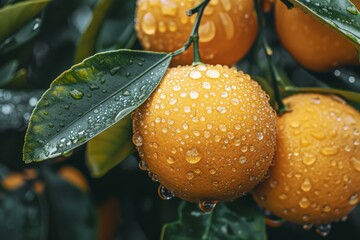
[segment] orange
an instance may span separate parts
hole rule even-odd
[[[314,71],[327,71],[339,66],[351,64],[359,64],[356,48],[350,41],[330,27],[321,22],[310,15],[297,8],[289,9],[279,0],[277,0],[275,4],[275,18],[277,33],[283,45],[292,56],[304,67]],[[353,1],[358,8],[360,8],[360,1]]]
[[[133,141],[139,152],[140,157],[154,177],[167,189],[171,191],[174,195],[191,202],[216,201],[232,200],[251,190],[264,176],[274,155],[276,132],[276,114],[269,104],[269,97],[250,76],[238,71],[234,68],[218,65],[201,65],[197,66],[181,66],[169,69],[159,86],[146,102],[132,115],[134,132]]]
[[[253,44],[257,34],[257,25],[256,16],[253,7],[253,1],[243,0],[212,0],[206,8],[199,28],[200,42],[200,50],[201,60],[205,63],[231,65],[235,63],[245,55]],[[172,52],[184,46],[188,39],[192,29],[196,14],[191,17],[186,16],[186,11],[202,2],[199,0],[190,0],[186,1],[174,0],[138,0],[137,5],[135,26],[138,37],[144,49],[149,50],[163,52]],[[193,49],[191,47],[184,53],[174,58],[172,64],[173,66],[191,64],[193,60]]]
[[[323,224],[338,220],[347,215],[358,203],[360,190],[360,114],[338,97],[315,94],[300,94],[286,98],[285,102],[291,110],[278,118],[278,127],[277,150],[275,156],[275,165],[270,168],[271,173],[270,177],[256,187],[254,191],[254,197],[261,207],[286,220],[301,224]]]
[[[58,172],[61,177],[73,185],[77,187],[83,191],[86,192],[90,191],[89,190],[89,185],[85,177],[77,168],[70,166],[65,166],[61,168],[60,168]]]

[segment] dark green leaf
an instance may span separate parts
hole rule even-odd
[[[313,15],[322,21],[328,24],[336,30],[345,35],[346,37],[357,45],[357,49],[360,49],[360,14],[352,2],[348,0],[333,0],[329,1],[319,0],[288,0],[296,6]]]
[[[25,162],[39,161],[60,155],[77,147],[94,137],[127,115],[143,103],[155,89],[161,80],[172,58],[171,54],[126,50],[118,50],[97,54],[74,66],[69,70],[60,75],[51,85],[50,89],[46,91],[33,112],[26,135],[23,156]]]
[[[89,142],[87,145],[87,163],[93,176],[100,177],[124,160],[128,156],[136,151],[135,147],[132,142],[132,122],[129,114],[114,125],[91,140]]]
[[[23,27],[13,35],[8,38],[1,44],[0,45],[0,54],[3,54],[8,52],[20,46],[28,41],[32,39],[39,33],[41,28],[42,20],[41,18],[35,18],[35,19],[29,22]]]
[[[14,60],[10,61],[6,64],[1,67],[0,68],[0,87],[2,87],[9,83],[14,76],[18,66],[18,62],[17,60]]]
[[[31,240],[45,240],[47,236],[47,225],[48,225],[46,217],[47,211],[46,199],[43,195],[35,193],[35,190],[31,189],[31,185],[26,185],[11,192],[4,192],[0,188],[0,239],[24,240],[22,239]]]
[[[11,5],[7,5],[0,9],[0,30],[1,28],[0,37],[0,43],[10,36],[18,30],[38,14],[39,14],[42,9],[51,1],[48,0],[32,0],[18,3]]]
[[[112,4],[112,0],[100,0],[93,10],[93,14],[92,19],[85,31],[81,36],[79,40],[77,45],[77,49],[75,54],[75,58],[74,62],[79,62],[88,57],[96,53],[96,45],[97,39],[106,16],[107,11]]]
[[[201,239],[208,240],[220,240],[224,239],[231,240],[265,240],[266,238],[264,219],[257,207],[252,203],[245,202],[241,200],[239,200],[229,205],[224,203],[218,204],[213,212],[209,213],[204,213],[199,210],[197,205],[183,202],[180,206],[179,211],[179,220],[176,222],[168,224],[163,227],[161,240],[197,240]]]
[[[77,239],[96,240],[96,221],[94,208],[89,194],[82,191],[78,188],[61,178],[53,171],[45,169],[43,174],[46,185],[45,194],[48,200],[49,210],[49,228],[48,230],[49,234],[48,239],[54,240]]]

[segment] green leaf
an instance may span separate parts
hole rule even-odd
[[[357,47],[360,51],[360,14],[352,2],[348,0],[333,0],[329,1],[319,0],[286,0],[292,3],[296,6],[313,15],[320,20],[324,22],[332,27],[347,37],[351,41],[356,44]]]
[[[307,87],[309,88],[303,87],[285,87],[285,91],[289,93],[313,93],[332,94],[338,95],[351,102],[360,104],[360,93],[331,88],[323,88]]]
[[[0,9],[0,43],[17,31],[29,21],[42,11],[42,9],[51,1],[47,0],[35,0],[31,1],[27,1],[14,4],[10,5],[6,5],[6,6]]]
[[[91,140],[89,142],[87,145],[87,163],[93,176],[100,177],[121,162],[128,156],[136,151],[135,147],[132,142],[132,121],[129,114],[125,117],[113,126],[108,129]]]
[[[11,61],[10,61],[6,64],[1,67],[0,68],[0,87],[2,87],[8,84],[13,78],[17,69],[18,65],[18,61],[17,60],[13,60]]]
[[[264,218],[255,204],[243,200],[239,200],[229,204],[222,203],[215,207],[214,211],[210,213],[204,213],[199,210],[196,204],[182,203],[179,208],[179,220],[176,222],[164,225],[161,238],[163,240],[196,240],[200,239],[209,240],[225,239],[230,240],[266,240],[265,223]]]
[[[79,146],[97,135],[133,111],[147,99],[160,82],[172,58],[171,54],[125,50],[119,50],[97,54],[74,66],[69,70],[60,75],[51,85],[39,101],[31,117],[24,144],[23,157],[25,162],[39,161],[63,154]]]
[[[100,0],[93,10],[93,14],[92,19],[85,31],[81,36],[78,42],[74,60],[76,63],[81,61],[85,58],[90,56],[96,53],[96,45],[97,39],[106,16],[107,11],[112,4],[112,0]]]
[[[48,235],[48,239],[54,240],[77,239],[96,240],[96,218],[95,209],[89,194],[83,191],[62,178],[57,174],[51,170],[45,168],[43,172],[44,181],[46,186],[45,191],[45,195],[48,201],[49,211],[49,215],[47,221],[49,222]]]

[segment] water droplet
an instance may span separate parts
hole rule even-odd
[[[48,125],[50,128],[54,128],[54,124],[53,123],[49,123]]]
[[[262,132],[258,132],[257,131],[256,136],[258,140],[262,140],[263,138],[263,133]]]
[[[186,174],[186,178],[189,180],[193,179],[194,177],[194,173],[192,172],[187,172]]]
[[[80,100],[84,95],[84,93],[76,89],[74,89],[69,92],[71,93],[69,93],[72,98],[76,100]]]
[[[198,163],[201,159],[201,155],[200,154],[196,148],[193,148],[189,150],[186,153],[186,161],[192,164]]]
[[[346,7],[347,12],[348,12],[353,15],[358,15],[358,13],[359,13],[357,9],[354,5],[351,5]]]
[[[321,149],[320,153],[321,151],[321,155],[322,154],[325,156],[333,156],[337,154],[338,153],[338,149],[335,147],[326,147],[322,149]]]
[[[312,185],[310,179],[306,178],[305,179],[302,183],[301,185],[301,189],[306,192],[310,191],[312,187]]]
[[[308,198],[304,197],[303,196],[299,202],[299,206],[302,208],[308,208],[310,205],[310,200],[309,202]]]
[[[357,171],[360,171],[360,160],[355,157],[352,157],[350,160],[354,169]]]
[[[307,231],[311,230],[311,229],[313,226],[313,224],[304,224],[303,227],[304,230]]]
[[[141,22],[141,28],[145,34],[151,35],[155,34],[156,30],[156,20],[153,14],[149,12],[147,12],[143,17],[143,18]]]
[[[316,162],[316,158],[312,156],[304,156],[302,160],[304,164],[309,166],[310,165],[314,164]]]
[[[243,155],[239,157],[239,161],[242,165],[243,164],[247,162],[247,160],[246,156]]]
[[[210,89],[211,88],[211,84],[208,82],[203,82],[202,85],[203,88],[206,89]]]
[[[325,237],[330,233],[331,229],[331,224],[323,224],[325,225],[320,225],[316,227],[316,233],[320,235],[321,236]]]
[[[158,189],[158,194],[161,199],[165,200],[169,200],[175,196],[173,192],[165,188],[164,186],[160,185]]]
[[[350,205],[356,205],[359,201],[359,197],[358,199],[359,195],[360,194],[357,193],[353,194],[351,197],[350,195],[349,201],[348,201]]]
[[[200,201],[199,204],[199,209],[204,212],[206,213],[208,212],[212,212],[216,206],[216,202],[208,201]]]
[[[271,180],[270,183],[270,187],[272,188],[276,188],[278,185],[278,181],[276,180]]]
[[[191,71],[189,76],[191,76],[189,77],[193,79],[197,79],[201,78],[201,72],[196,70],[192,70],[194,71]]]
[[[162,0],[161,4],[159,4],[161,7],[161,13],[164,15],[171,16],[175,16],[177,13],[177,6],[176,2],[174,2],[170,0]]]
[[[197,99],[199,95],[197,91],[191,91],[190,94],[190,98],[193,99]]]
[[[290,125],[292,128],[296,128],[300,127],[300,122],[298,121],[294,121],[290,123]]]
[[[148,169],[146,163],[144,161],[140,161],[138,167],[139,165],[139,169],[143,171],[149,170]]]
[[[214,38],[216,35],[216,27],[213,21],[210,20],[205,22],[202,21],[199,28],[199,42],[204,43],[209,42],[214,39]]]
[[[220,75],[219,71],[218,71],[214,69],[210,69],[206,71],[206,75],[211,78],[219,78],[220,76]]]
[[[98,86],[94,84],[90,84],[89,88],[91,88],[89,89],[93,91],[99,89],[99,86]]]
[[[167,159],[167,163],[169,164],[173,164],[175,161],[176,160],[172,157],[170,155]]]
[[[117,66],[115,67],[110,70],[110,73],[113,77],[121,68],[121,66]]]
[[[210,169],[210,174],[214,175],[216,172],[216,170],[214,169]]]
[[[134,133],[133,138],[132,136],[132,140],[135,146],[139,147],[143,145],[143,137],[138,133]]]

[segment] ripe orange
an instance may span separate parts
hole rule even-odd
[[[89,190],[89,185],[85,177],[79,170],[74,167],[70,166],[65,166],[59,169],[59,175],[64,179],[73,185],[77,187],[83,191],[86,192],[90,191]]]
[[[354,64],[359,64],[356,48],[350,41],[331,28],[320,22],[312,16],[305,13],[300,9],[294,8],[289,10],[280,0],[277,0],[275,4],[275,17],[277,33],[282,43],[287,50],[300,64],[309,69],[315,71],[326,71],[341,65]],[[353,2],[360,10],[360,1],[353,1]]]
[[[285,99],[285,103],[289,106],[292,111],[284,114],[278,120],[278,129],[277,150],[275,156],[275,165],[270,168],[271,173],[270,177],[256,187],[254,191],[254,196],[259,205],[276,215],[290,221],[301,224],[323,224],[340,219],[348,214],[359,201],[360,185],[360,114],[338,97],[334,97],[315,94],[298,94]]]
[[[154,174],[162,185],[179,197],[192,202],[207,201],[222,201],[234,199],[251,190],[264,176],[274,155],[276,132],[276,114],[268,103],[269,97],[250,76],[238,71],[234,68],[218,65],[199,65],[170,68],[167,72],[159,86],[146,102],[132,115],[134,132],[133,141],[137,148],[142,161],[147,165],[149,171]]]
[[[257,35],[257,23],[252,1],[244,0],[212,0],[205,9],[199,30],[200,40],[200,54],[203,62],[211,64],[220,64],[231,65],[235,63],[245,55],[252,45]],[[202,2],[201,0],[190,0],[186,1],[174,0],[137,0],[137,6],[135,26],[140,41],[143,47],[147,50],[166,52],[172,52],[182,47],[187,42],[196,16],[188,17],[186,11]],[[178,56],[173,59],[172,66],[191,64],[193,60],[193,50],[191,46],[185,53]]]

